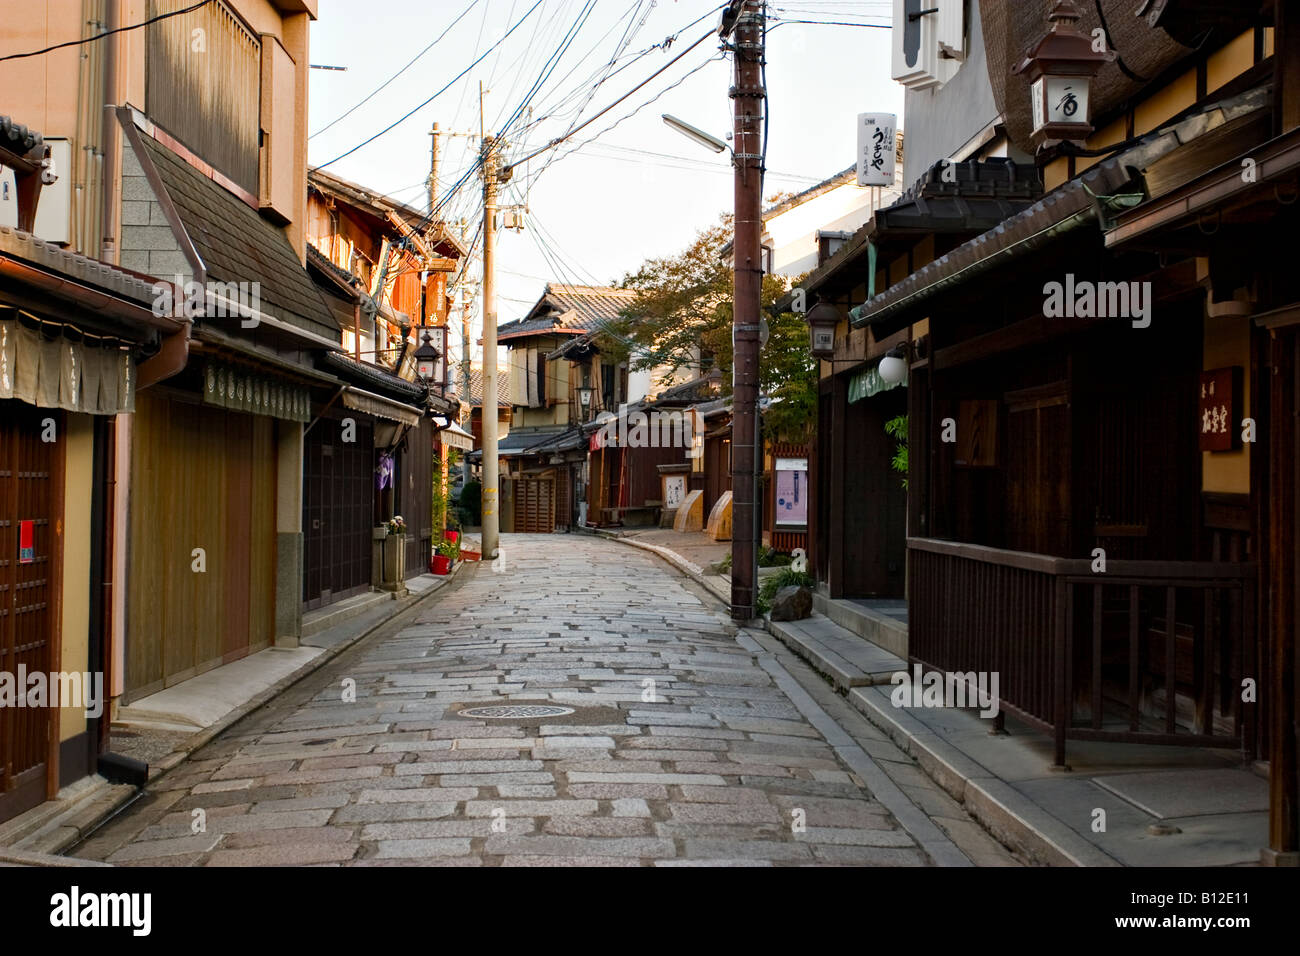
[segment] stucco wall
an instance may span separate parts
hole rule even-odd
[[[936,89],[906,92],[905,97],[905,128],[904,183],[910,186],[935,162],[952,154],[999,116],[987,70],[978,3],[969,3],[967,59],[951,81]]]

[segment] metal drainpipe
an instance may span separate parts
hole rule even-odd
[[[115,36],[104,40],[104,91],[101,120],[102,124],[101,144],[102,156],[100,245],[99,258],[114,264],[118,263],[117,233],[118,191],[116,182],[118,157],[122,142],[116,111],[118,94],[117,57],[119,39]],[[120,0],[107,0],[106,13],[106,28],[110,32],[120,26]]]

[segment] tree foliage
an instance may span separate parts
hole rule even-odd
[[[647,259],[637,271],[627,274],[621,285],[637,294],[612,331],[637,345],[637,353],[631,360],[633,369],[663,368],[668,373],[704,374],[716,366],[723,374],[724,394],[730,392],[733,361],[733,275],[729,257],[722,253],[732,238],[732,217],[727,213],[714,225],[700,232],[686,249],[677,255]],[[809,353],[807,327],[801,317],[789,312],[773,317],[772,307],[789,289],[785,277],[765,275],[760,302],[769,324],[770,339],[760,355],[760,392],[774,401],[764,418],[765,435],[800,440],[810,427],[816,411],[817,366]]]

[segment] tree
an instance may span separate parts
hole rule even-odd
[[[732,237],[732,216],[724,213],[717,224],[699,232],[690,246],[675,256],[648,259],[637,271],[627,274],[620,285],[637,293],[611,331],[638,346],[630,360],[632,369],[664,368],[671,373],[686,371],[703,374],[716,366],[723,374],[724,394],[729,393],[732,367],[733,277],[729,256],[722,255]],[[773,316],[771,310],[788,289],[785,277],[767,275],[763,280],[761,304],[769,323],[770,337],[760,356],[760,392],[774,401],[764,418],[764,433],[769,437],[803,438],[814,419],[816,403],[817,370],[808,348],[807,327],[799,316],[789,313]]]

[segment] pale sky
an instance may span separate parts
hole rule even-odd
[[[619,279],[649,256],[672,255],[733,204],[729,159],[699,146],[662,124],[665,111],[721,138],[731,130],[731,61],[718,59],[717,0],[597,0],[570,47],[531,102],[537,126],[506,137],[512,158],[566,133],[578,107],[580,123],[640,83],[707,32],[711,36],[676,65],[555,150],[532,162],[527,193],[521,181],[504,188],[502,202],[529,205],[528,228],[520,234],[503,229],[498,240],[498,311],[501,324],[523,315],[548,280],[601,285]],[[311,63],[347,67],[347,72],[311,70],[309,133],[314,134],[366,97],[468,10],[467,14],[419,60],[363,106],[309,141],[310,163],[324,164],[384,128],[451,81],[494,43],[539,0],[322,0],[311,34]],[[849,166],[854,160],[856,114],[872,110],[902,113],[903,88],[889,78],[889,30],[780,22],[775,18],[889,23],[890,0],[774,0],[770,9],[767,77],[772,111],[766,194],[802,190]],[[328,167],[333,173],[425,209],[431,125],[470,136],[442,136],[441,193],[446,194],[470,167],[479,146],[478,83],[485,84],[487,132],[498,132],[519,105],[589,0],[540,0],[541,5],[506,41],[459,81],[390,132]],[[467,218],[469,240],[481,217],[481,181],[474,175],[440,213],[450,221]],[[568,153],[710,59],[715,59],[592,143]],[[631,34],[615,67],[627,68],[596,86],[628,30]],[[633,58],[673,34],[680,34],[668,49]]]

